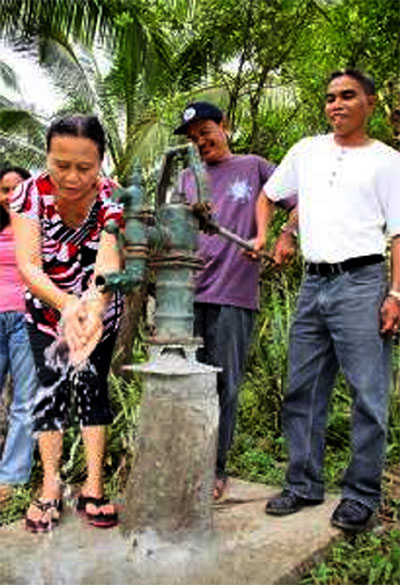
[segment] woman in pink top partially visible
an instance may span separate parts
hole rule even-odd
[[[25,305],[22,281],[17,269],[13,236],[11,229],[8,208],[9,195],[18,184],[30,177],[29,172],[19,167],[9,167],[0,171],[0,396],[4,387],[7,374],[11,374],[13,391],[8,423],[8,430],[4,448],[0,463],[0,508],[4,506],[11,496],[14,485],[26,483],[29,479],[31,469],[33,448],[32,425],[32,411],[33,399],[37,386],[36,374],[28,336],[25,324]]]

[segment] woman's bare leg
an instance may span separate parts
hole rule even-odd
[[[62,452],[63,433],[60,431],[45,431],[40,433],[38,441],[40,456],[43,468],[43,479],[40,500],[50,500],[59,499],[61,495],[61,490],[59,474],[60,463]],[[47,522],[51,519],[47,517],[51,513],[54,520],[54,511],[45,513],[31,503],[27,513],[27,517],[35,522],[39,520]]]
[[[103,483],[103,465],[106,441],[106,430],[105,426],[87,426],[82,428],[82,435],[84,443],[87,467],[87,478],[82,488],[82,495],[95,497],[97,498],[103,496],[104,492]],[[115,512],[115,508],[113,504],[108,504],[97,508],[92,504],[87,504],[86,511],[92,514],[102,512],[106,514]]]

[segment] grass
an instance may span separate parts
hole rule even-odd
[[[5,506],[0,509],[0,526],[12,523],[18,520],[22,517],[32,498],[32,485],[27,486],[19,486],[14,489],[12,499]]]
[[[400,528],[393,528],[380,535],[369,532],[353,538],[344,539],[334,544],[324,562],[320,563],[299,581],[301,585],[392,585],[400,583]]]

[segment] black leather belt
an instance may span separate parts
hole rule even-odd
[[[326,276],[338,275],[344,272],[359,268],[364,266],[376,264],[384,261],[384,256],[379,254],[371,254],[373,255],[363,256],[348,259],[342,262],[330,264],[331,263],[318,263],[306,262],[305,267],[307,273],[311,275]]]

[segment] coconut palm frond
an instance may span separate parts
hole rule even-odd
[[[24,132],[32,139],[36,139],[40,142],[43,138],[45,134],[45,127],[43,123],[35,117],[33,113],[25,109],[11,108],[0,109],[0,130],[4,133],[10,133],[15,132],[19,133]]]
[[[120,160],[116,170],[119,179],[123,184],[130,175],[134,164],[134,160],[138,159],[143,166],[151,166],[153,159],[161,153],[168,139],[165,132],[159,122],[158,116],[155,111],[147,110],[137,121],[134,127],[132,127],[126,142],[126,146],[123,158]]]
[[[160,123],[159,120],[156,116],[142,127],[140,132],[136,138],[134,155],[142,162],[143,166],[152,166],[155,159],[163,153],[171,139],[170,129]]]
[[[43,168],[45,164],[45,150],[36,146],[27,140],[19,137],[14,134],[7,134],[0,131],[0,153],[12,160],[13,164],[17,164],[29,169],[36,168]]]
[[[175,49],[172,45],[173,39],[166,33],[161,10],[145,0],[105,0],[101,3],[104,15],[113,13],[113,32],[116,40],[112,54],[110,70],[105,76],[96,62],[97,52],[93,53],[88,49],[89,43],[84,45],[76,40],[80,38],[73,22],[79,11],[76,5],[85,5],[85,19],[89,15],[91,2],[78,3],[61,0],[55,2],[31,2],[27,0],[4,0],[9,23],[19,22],[25,44],[45,68],[55,85],[65,97],[65,101],[59,113],[96,113],[105,127],[114,166],[119,169],[130,168],[136,148],[140,147],[140,151],[143,155],[146,148],[152,152],[156,149],[145,136],[157,136],[156,130],[149,131],[156,124],[151,104],[165,94],[165,88],[173,89],[172,56]],[[48,6],[44,8],[44,4],[53,5],[55,15],[65,12],[58,22]],[[100,32],[96,39],[105,49],[107,45]],[[11,5],[19,17],[14,18],[8,11]],[[0,32],[6,24],[0,22]],[[32,26],[28,31],[28,21]]]
[[[62,35],[58,35],[50,37],[38,39],[39,62],[46,70],[50,76],[54,84],[66,98],[72,102],[78,98],[80,103],[85,111],[93,111],[96,100],[96,93],[93,80],[94,75],[93,66],[88,56],[81,50],[82,55],[77,56],[77,49]]]
[[[1,136],[0,145],[0,157],[4,159],[11,159],[14,164],[20,164],[28,168],[41,166],[44,162],[45,142],[45,131],[47,120],[25,107],[18,101],[19,85],[17,75],[11,67],[1,63],[2,79],[6,76],[7,85],[17,92],[17,98],[12,99],[0,94],[0,132]]]
[[[113,88],[108,79],[101,76],[97,69],[96,87],[97,107],[97,111],[106,129],[113,159],[120,159],[123,155],[123,144],[121,136],[121,131],[123,126],[125,114],[120,100]]]
[[[82,2],[67,0],[48,1],[36,0],[2,0],[1,5],[0,31],[8,38],[21,38],[28,39],[39,32],[44,36],[57,30],[63,31],[67,35],[89,46],[93,44],[96,37],[111,38],[110,33],[115,25],[113,21],[116,10],[115,3],[110,1],[86,0]]]
[[[15,73],[12,68],[8,64],[3,61],[0,61],[0,78],[6,87],[14,91],[18,91],[19,89],[18,84],[17,77]]]
[[[137,103],[143,104],[143,95],[147,104],[156,94],[163,92],[172,85],[171,57],[173,52],[171,41],[159,25],[159,20],[155,19],[151,11],[147,10],[140,13],[131,12],[129,26],[124,28],[121,32],[118,49],[115,53],[113,59],[113,65],[108,76],[108,82],[123,103],[126,114],[126,133],[135,122],[137,115]]]
[[[112,146],[111,150],[117,158],[121,156],[123,148],[119,133],[119,125],[115,93],[109,85],[103,78],[95,57],[92,52],[79,45],[71,43],[62,35],[57,35],[53,37],[39,40],[41,64],[45,66],[53,81],[65,97],[65,102],[58,114],[61,115],[77,113],[96,113],[104,124]]]
[[[0,95],[0,109],[4,109],[13,108],[13,101],[2,95]]]
[[[159,19],[155,19],[158,8],[145,0],[87,0],[83,1],[73,0],[1,0],[0,33],[8,39],[18,40],[21,47],[26,49],[35,37],[40,36],[44,38],[51,36],[56,32],[62,31],[66,37],[82,44],[87,47],[92,47],[98,40],[113,50],[118,47],[126,32],[132,28],[132,24],[138,23],[144,29],[149,29],[152,24],[151,35],[155,42],[160,43],[160,50],[162,37]]]

